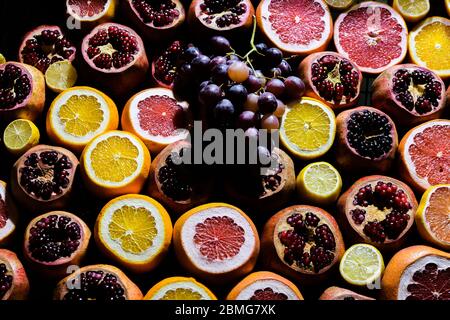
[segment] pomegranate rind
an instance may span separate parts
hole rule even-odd
[[[114,18],[116,12],[117,6],[117,0],[106,0],[103,10],[95,15],[90,16],[86,15],[87,16],[82,16],[76,12],[76,11],[70,3],[69,4],[70,0],[66,0],[67,14],[75,20],[81,24],[81,28],[85,30],[88,29],[92,29],[96,25],[110,21]]]
[[[70,275],[60,281],[55,288],[53,296],[53,300],[64,300],[65,293],[66,295],[68,291],[67,285],[72,283],[72,280],[80,278],[80,274],[85,273],[89,271],[102,271],[106,273],[109,273],[117,277],[118,281],[122,286],[124,288],[126,300],[142,300],[143,296],[141,291],[138,286],[129,279],[121,270],[116,267],[109,265],[101,264],[96,265],[91,265],[83,267],[79,269]]]
[[[42,113],[44,108],[46,96],[45,86],[45,78],[42,72],[30,65],[16,62],[7,62],[7,63],[0,65],[0,69],[4,69],[8,64],[12,64],[20,68],[22,72],[26,74],[30,80],[31,87],[29,96],[20,104],[10,109],[0,109],[0,120],[4,119],[10,121],[17,119],[26,119],[34,122]]]
[[[381,282],[382,295],[383,299],[392,300],[399,300],[399,291],[407,289],[401,287],[402,278],[407,277],[411,278],[413,275],[407,272],[407,268],[420,259],[427,257],[430,257],[431,259],[442,258],[450,260],[450,253],[445,252],[428,246],[417,245],[408,247],[397,252],[391,259],[387,265]]]
[[[334,286],[328,288],[323,292],[319,298],[319,300],[343,300],[348,297],[350,297],[354,299],[355,300],[376,300],[372,298],[362,295],[359,294],[353,291],[347,289]]]
[[[249,300],[257,289],[271,288],[280,293],[282,293],[288,297],[288,300],[304,300],[300,291],[294,283],[287,279],[275,273],[266,271],[258,271],[250,274],[238,283],[230,292],[227,296],[225,300]]]
[[[15,253],[9,250],[5,249],[0,249],[0,263],[4,263],[9,271],[13,273],[13,282],[11,287],[9,291],[3,296],[2,300],[26,300],[29,292],[29,281],[25,270],[22,264]]]
[[[384,173],[388,171],[394,163],[395,158],[398,145],[398,136],[395,124],[389,116],[383,112],[375,108],[362,106],[341,112],[336,119],[337,132],[336,147],[336,159],[339,166],[346,171],[351,172],[360,171],[358,172],[373,173]],[[353,113],[364,111],[365,109],[379,114],[386,117],[391,125],[392,146],[389,152],[376,159],[372,159],[359,155],[355,149],[348,144],[347,136],[348,130],[347,123]]]
[[[321,7],[324,13],[322,17],[315,17],[315,19],[320,19],[324,24],[324,29],[319,40],[312,40],[306,45],[302,45],[287,43],[281,40],[279,35],[273,29],[272,25],[269,20],[270,15],[269,6],[272,0],[262,0],[259,4],[257,9],[256,16],[259,27],[268,39],[277,47],[284,52],[289,54],[304,55],[322,51],[326,49],[333,36],[333,21],[327,4],[322,0],[311,0],[309,5],[310,7],[316,4]],[[308,9],[307,5],[302,9]],[[303,24],[303,28],[307,26],[307,24]],[[295,22],[300,25],[302,22]],[[294,19],[299,17],[297,15]],[[311,30],[312,33],[315,30]]]
[[[344,241],[339,226],[336,221],[331,215],[321,208],[305,205],[294,205],[280,211],[271,217],[265,225],[261,239],[262,264],[269,270],[279,273],[297,281],[302,284],[310,285],[319,283],[329,277],[337,268],[341,259],[345,252]],[[334,258],[331,264],[322,269],[317,273],[288,265],[280,256],[281,251],[283,246],[278,238],[278,226],[282,223],[294,212],[312,212],[322,218],[330,228],[335,238],[336,246],[334,253]]]
[[[6,210],[5,214],[6,220],[2,228],[0,225],[0,245],[3,246],[10,243],[14,235],[16,228],[18,220],[18,212],[15,204],[11,197],[11,195],[8,190],[5,182],[0,180],[0,198],[4,203],[4,209]]]
[[[142,101],[153,96],[166,96],[176,101],[177,105],[181,107],[185,118],[190,118],[189,113],[189,106],[187,102],[183,101],[178,101],[176,100],[172,90],[163,88],[153,88],[144,90],[130,98],[126,104],[121,117],[121,124],[124,131],[127,131],[132,133],[139,137],[145,144],[151,152],[156,154],[169,145],[180,140],[185,140],[189,135],[188,124],[187,128],[180,128],[175,130],[170,136],[154,135],[143,129],[140,123],[139,116],[138,104]]]
[[[389,68],[379,75],[374,81],[372,85],[372,106],[381,110],[389,114],[395,121],[397,123],[403,126],[410,127],[417,125],[421,123],[435,119],[440,118],[444,111],[445,105],[445,85],[441,78],[436,73],[429,69],[412,64],[400,64]],[[401,69],[417,69],[429,72],[434,75],[434,80],[440,83],[442,87],[441,94],[441,98],[437,107],[435,107],[432,111],[422,115],[409,111],[398,102],[393,91],[393,82],[392,80],[396,72]]]
[[[170,277],[172,278],[167,278],[159,282],[150,289],[142,300],[161,300],[161,299],[167,291],[177,289],[177,288],[190,289],[202,295],[205,299],[201,300],[217,300],[217,297],[205,286],[197,281],[193,278],[183,277]]]
[[[257,230],[251,219],[245,213],[235,206],[223,203],[210,203],[195,208],[187,212],[178,219],[174,226],[173,241],[176,255],[179,262],[184,268],[198,277],[213,284],[223,284],[243,276],[249,273],[254,269],[260,249],[260,242]],[[215,216],[230,217],[240,227],[244,229],[244,241],[239,249],[238,253],[232,257],[221,261],[208,259],[201,254],[194,241],[195,226],[207,219]]]
[[[371,1],[366,1],[352,7],[347,11],[339,15],[335,22],[334,29],[334,42],[338,52],[345,57],[357,64],[362,72],[370,74],[378,74],[386,70],[386,69],[403,61],[407,52],[407,43],[408,31],[407,26],[402,16],[391,7],[388,5],[383,3]],[[386,9],[401,27],[402,31],[400,35],[401,39],[399,45],[401,49],[401,53],[398,57],[391,59],[389,63],[377,68],[367,66],[359,65],[350,52],[345,51],[341,44],[341,38],[340,27],[346,17],[353,11],[360,9],[361,8],[366,8],[375,12],[376,8]],[[370,62],[371,58],[366,53],[363,57],[367,57],[366,62]],[[352,32],[348,32],[344,35],[356,35]],[[354,38],[353,45],[356,45],[356,41]],[[374,17],[375,23],[378,18]],[[369,22],[368,18],[367,22]]]
[[[450,251],[450,241],[446,241],[445,239],[441,239],[432,231],[429,220],[432,219],[432,213],[427,212],[430,205],[430,199],[437,190],[447,190],[447,192],[450,192],[450,184],[431,186],[423,195],[418,208],[416,212],[415,219],[418,230],[421,237],[430,243],[447,251]],[[449,225],[442,219],[440,227],[436,226],[438,228],[445,234],[450,234],[449,230]],[[439,214],[443,219],[445,219],[445,206],[442,212],[434,212],[434,214]],[[447,202],[450,208],[450,199],[447,199]],[[434,221],[434,223],[439,223],[438,221]]]
[[[39,274],[43,276],[56,279],[68,274],[70,267],[74,265],[81,265],[87,250],[91,236],[91,231],[84,221],[77,216],[71,213],[63,211],[52,211],[34,218],[28,225],[25,232],[23,247],[24,256],[30,267]],[[52,215],[63,216],[71,219],[71,221],[76,223],[80,226],[81,234],[80,243],[77,249],[68,257],[63,257],[51,262],[40,261],[34,258],[29,250],[29,242],[31,229],[35,226],[38,221]]]
[[[370,244],[382,251],[391,251],[399,248],[405,241],[411,230],[414,220],[414,216],[418,206],[418,204],[414,193],[408,185],[396,179],[387,176],[377,175],[372,175],[357,180],[347,191],[342,194],[338,200],[337,208],[339,213],[338,220],[340,225],[343,229],[344,233],[352,243],[365,243]],[[391,182],[391,183],[404,191],[412,207],[408,212],[410,218],[408,221],[407,225],[400,235],[395,239],[386,239],[383,243],[373,242],[363,233],[363,229],[359,226],[357,226],[349,214],[350,210],[354,209],[353,201],[360,188],[370,184],[374,187],[378,181],[382,181],[386,183]]]
[[[399,154],[399,173],[403,180],[413,187],[417,192],[421,194],[427,190],[431,185],[426,177],[422,177],[418,175],[415,164],[413,163],[411,155],[409,151],[411,145],[414,144],[414,140],[417,135],[423,133],[426,129],[438,126],[442,126],[446,128],[450,128],[450,120],[442,119],[435,119],[437,120],[432,120],[413,128],[405,134],[400,143],[398,148]],[[444,159],[444,161],[441,160],[443,170],[449,170],[448,163],[449,159],[445,152],[449,150],[444,147],[447,145],[448,141],[445,137],[439,136],[434,138],[436,138],[434,143],[438,145],[443,153],[439,158],[438,154],[435,158]],[[439,184],[446,184],[450,183],[450,175],[447,175],[446,179],[439,181]],[[429,150],[428,145],[426,150]]]

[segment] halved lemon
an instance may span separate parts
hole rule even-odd
[[[65,90],[74,86],[77,80],[78,76],[77,72],[75,68],[70,61],[66,60],[62,60],[51,64],[48,68],[45,73],[45,78],[47,86],[54,92],[59,93]]]
[[[59,94],[52,103],[47,115],[46,122],[46,128],[48,135],[53,142],[58,145],[63,146],[76,152],[81,153],[86,145],[96,136],[108,131],[117,129],[119,124],[119,117],[117,108],[114,102],[105,94],[91,87],[74,87]]]
[[[367,286],[372,284],[381,279],[382,274],[384,271],[384,262],[381,253],[374,246],[367,244],[356,244],[349,248],[345,253],[340,263],[340,267],[339,268],[341,276],[350,284],[360,286]]]
[[[325,0],[328,6],[336,10],[343,10],[347,9],[354,4],[354,0]]]
[[[311,98],[305,97],[290,104],[283,116],[280,131],[280,138],[283,145],[294,155],[300,159],[306,160],[318,158],[328,152],[332,145],[335,137],[336,127],[335,115],[332,109],[318,100]]]
[[[108,256],[133,272],[148,272],[155,268],[161,261],[167,252],[171,243],[172,233],[172,223],[169,215],[162,205],[152,198],[143,195],[131,194],[113,199],[104,206],[99,215],[96,222],[94,234],[96,242],[99,247]]]
[[[142,190],[149,173],[151,158],[149,151],[141,140],[133,134],[121,131],[113,130],[98,136],[91,141],[84,150],[81,157],[82,174],[85,184],[89,191],[98,197],[103,198],[110,198],[126,194],[138,194]]]
[[[28,120],[22,119],[18,119],[11,122],[5,129],[3,135],[3,139],[6,149],[12,154],[18,156],[24,153],[31,148],[35,146],[39,143],[40,138],[40,134],[39,130],[34,123]]]
[[[0,64],[2,64],[6,63],[6,61],[5,57],[1,54],[0,55]]]
[[[297,177],[297,191],[300,197],[300,198],[317,205],[330,205],[336,201],[340,194],[342,186],[342,180],[338,171],[330,164],[326,162],[316,162],[310,164],[303,168]]]
[[[429,17],[414,28],[410,33],[408,39],[408,47],[411,60],[416,64],[431,69],[444,79],[450,78],[450,20],[442,17]]]
[[[424,18],[428,13],[430,9],[430,0],[394,0],[393,4],[393,8],[400,13],[407,22],[413,23],[418,21]]]
[[[205,286],[192,278],[182,277],[172,277],[163,280],[152,287],[146,295],[145,294],[144,300],[217,300],[216,296]]]

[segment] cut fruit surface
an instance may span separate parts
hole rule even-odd
[[[87,87],[74,87],[63,92],[55,98],[47,114],[46,125],[46,129],[49,136],[54,142],[58,144],[80,153],[89,142],[95,137],[110,130],[117,129],[119,120],[118,111],[114,102],[107,96],[103,93],[93,88]]]
[[[344,10],[348,8],[353,5],[355,1],[353,0],[326,0],[324,1],[328,4],[327,5],[334,9],[339,10]]]
[[[338,52],[353,61],[363,72],[375,74],[382,72],[391,66],[400,63],[405,57],[407,50],[407,35],[408,33],[406,24],[402,17],[392,8],[385,4],[373,1],[369,1],[355,5],[348,11],[339,15],[335,23],[334,32],[334,40]]]
[[[9,192],[7,192],[7,187],[6,183],[0,180],[0,245],[2,245],[9,242],[15,231],[18,217],[16,208],[10,196]]]
[[[63,60],[51,64],[45,73],[45,78],[47,86],[54,92],[59,93],[65,90],[74,86],[77,80],[78,75],[76,70],[73,66],[71,62],[67,60]]]
[[[172,224],[169,216],[166,210],[156,201],[146,196],[138,195],[126,195],[114,199],[105,205],[97,219],[95,230],[95,239],[100,248],[102,248],[105,254],[124,266],[135,272],[146,272],[151,270],[157,266],[165,255],[170,245],[172,236]]]
[[[301,159],[313,159],[324,155],[331,147],[333,143],[336,131],[336,126],[334,112],[327,106],[323,103],[315,99],[309,98],[302,98],[302,99],[289,105],[282,119],[280,134],[281,141],[288,150],[297,157]]]
[[[158,283],[150,289],[148,293],[145,295],[144,300],[217,300],[216,296],[205,286],[192,278],[182,277],[172,277],[163,280]]]
[[[367,244],[356,244],[348,249],[345,253],[340,263],[340,272],[342,277],[351,284],[360,286],[369,285],[380,279],[384,269],[384,263],[382,255],[375,247]]]
[[[260,27],[263,32],[270,41],[280,49],[288,53],[305,55],[314,52],[323,51],[327,46],[332,36],[332,20],[327,4],[322,0],[264,0],[260,2],[257,11],[257,20]]]
[[[6,149],[11,153],[17,156],[22,154],[39,143],[40,135],[39,130],[34,123],[28,120],[22,119],[17,119],[10,123],[6,128],[3,134],[3,139]]]
[[[446,79],[450,77],[450,57],[449,53],[450,49],[450,20],[442,17],[429,17],[418,25],[410,32],[408,40],[408,48],[411,59],[415,64],[426,67],[436,72],[441,78]]]
[[[67,8],[67,12],[72,16],[78,20],[82,22],[104,22],[105,19],[113,16],[116,6],[116,0],[67,0],[66,3]]]
[[[393,4],[393,8],[399,12],[407,22],[416,22],[424,18],[428,13],[430,9],[430,0],[394,0]]]

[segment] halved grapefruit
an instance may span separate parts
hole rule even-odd
[[[408,32],[406,24],[401,15],[388,5],[381,3],[372,1],[368,1],[356,5],[346,12],[339,15],[335,22],[334,31],[334,40],[337,51],[357,64],[361,71],[370,74],[377,74],[382,72],[391,66],[399,63],[404,59],[407,52],[407,40]]]
[[[174,227],[173,241],[176,254],[182,266],[192,273],[209,282],[222,284],[247,274],[253,270],[259,253],[259,238],[257,230],[252,221],[246,214],[236,207],[222,203],[211,203],[192,209],[179,218]]]
[[[442,119],[427,122],[412,129],[404,136],[399,145],[400,161],[400,173],[401,177],[419,192],[422,193],[428,188],[433,185],[444,184],[450,184],[450,150],[449,146],[450,136],[450,120]]]
[[[190,123],[189,107],[187,102],[176,101],[172,90],[164,88],[152,88],[140,92],[133,96],[127,103],[123,111],[121,121],[123,130],[130,132],[138,136],[144,142],[151,152],[158,153],[164,148],[170,144],[184,139],[188,136]]]
[[[7,188],[6,183],[0,180],[0,247],[9,242],[15,231],[17,222],[17,210],[11,198],[9,193],[7,192]]]
[[[258,24],[261,30],[270,41],[281,50],[289,54],[307,55],[311,53],[325,50],[331,40],[333,31],[331,14],[327,5],[323,0],[262,0],[258,6],[256,15]]]

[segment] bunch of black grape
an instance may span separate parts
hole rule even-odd
[[[240,128],[251,134],[257,134],[258,129],[274,130],[280,127],[280,119],[284,114],[287,102],[302,97],[305,87],[301,79],[292,75],[292,69],[289,63],[284,59],[281,51],[276,48],[269,48],[264,42],[252,46],[252,50],[244,56],[239,56],[233,49],[227,39],[221,36],[215,36],[210,39],[209,46],[210,55],[202,54],[198,48],[194,46],[187,47],[182,55],[183,63],[179,69],[174,86],[175,93],[191,97],[193,105],[198,106],[198,114],[207,126],[220,129],[233,129]]]

